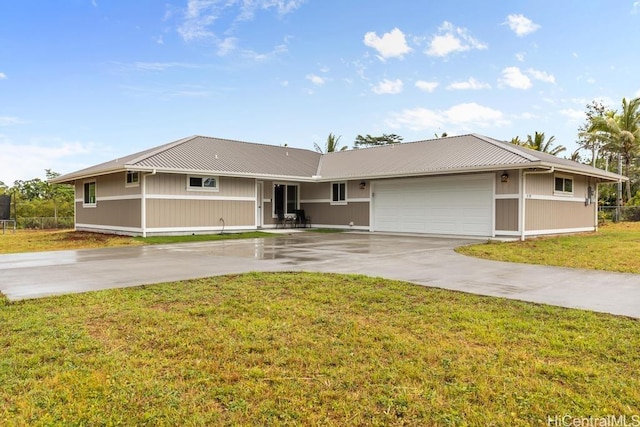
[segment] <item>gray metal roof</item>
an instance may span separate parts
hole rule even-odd
[[[166,172],[256,177],[310,181],[325,181],[343,179],[366,179],[420,175],[474,172],[493,170],[535,168],[552,168],[597,177],[604,180],[613,181],[627,178],[592,167],[476,134],[458,136],[322,154],[309,150],[244,142],[200,136],[193,136],[55,178],[52,182],[66,182],[98,175],[127,170],[142,170]]]
[[[153,170],[169,172],[184,173],[285,178],[298,179],[310,179],[316,172],[321,154],[313,151],[294,148],[252,143],[200,136],[193,136],[130,155],[58,177],[54,182],[66,182],[87,177],[127,170]]]

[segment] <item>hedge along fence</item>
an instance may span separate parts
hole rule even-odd
[[[69,229],[74,227],[74,217],[57,217],[59,218],[51,217],[19,217],[16,221],[17,228],[22,229]]]
[[[599,221],[612,221],[616,222],[623,221],[631,221],[633,222],[640,221],[640,206],[622,206],[618,207],[614,206],[599,206]]]

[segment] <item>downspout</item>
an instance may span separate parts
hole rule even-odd
[[[158,170],[154,169],[151,173],[143,174],[142,177],[142,186],[141,209],[141,221],[142,237],[145,238],[147,237],[146,222],[146,180],[147,176],[151,176],[156,174]]]
[[[550,169],[542,171],[523,171],[522,176],[522,189],[521,196],[522,200],[521,207],[521,231],[520,240],[523,241],[525,240],[525,223],[526,217],[525,213],[526,209],[526,196],[525,192],[527,187],[526,186],[526,176],[528,175],[547,174],[555,172],[555,167],[551,167]]]

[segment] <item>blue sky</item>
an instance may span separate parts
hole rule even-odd
[[[617,109],[622,98],[640,96],[638,43],[640,39],[640,0],[466,1],[218,0],[121,1],[117,0],[4,0],[0,6],[0,180],[10,185],[17,179],[43,178],[45,167],[65,173],[195,134],[312,149],[315,142],[323,145],[329,132],[342,136],[341,144],[351,146],[357,134],[399,134],[406,142],[430,138],[445,131],[450,135],[477,133],[505,140],[542,131],[573,151],[578,127],[584,120],[585,105],[596,98]]]

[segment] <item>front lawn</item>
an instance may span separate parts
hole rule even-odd
[[[570,415],[574,417],[636,415],[640,406],[640,324],[635,319],[453,292],[362,276],[326,275],[307,273],[278,273],[219,277],[142,287],[111,290],[10,303],[0,299],[0,385],[0,425],[336,425],[547,425],[548,417]]]
[[[134,237],[77,231],[70,230],[56,231],[47,230],[43,231],[19,230],[15,233],[8,232],[4,235],[0,235],[0,254],[46,251],[86,249],[122,246],[129,246],[150,244],[178,243],[253,238],[274,237],[274,234],[256,231],[252,232],[197,235],[140,237]]]
[[[457,252],[467,255],[494,260],[558,266],[635,273],[640,273],[640,222],[624,222],[616,224],[610,223],[600,228],[598,232],[571,235],[530,238],[522,242],[491,242],[457,248]]]

